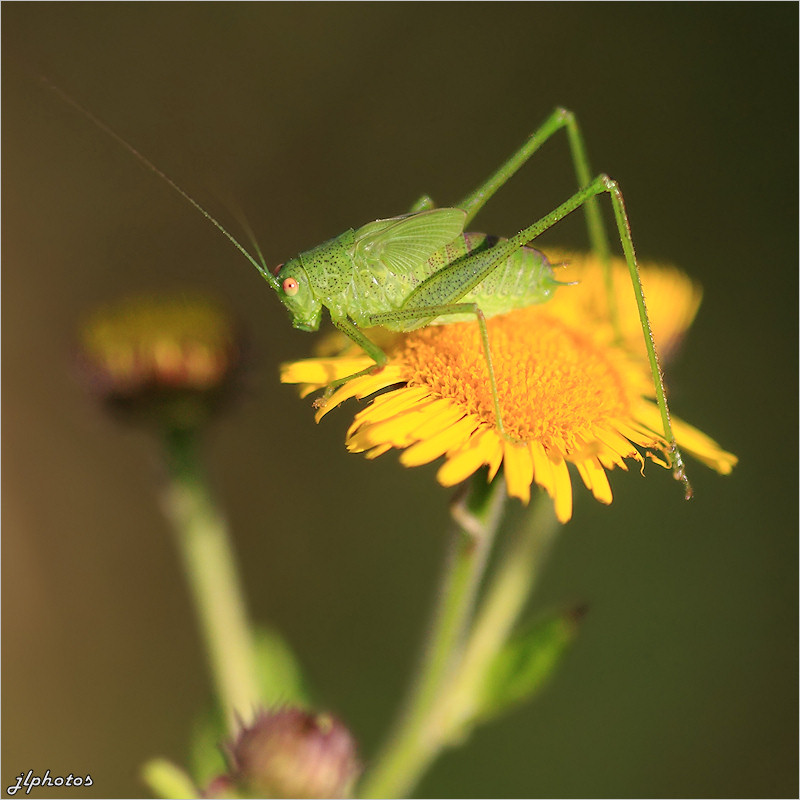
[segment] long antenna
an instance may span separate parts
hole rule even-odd
[[[41,82],[68,104],[78,111],[135,157],[138,161],[164,181],[208,220],[240,251],[276,291],[280,288],[278,282],[267,268],[265,263],[259,263],[224,226],[174,181],[114,130],[46,77],[42,76]]]

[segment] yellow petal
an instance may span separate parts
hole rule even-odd
[[[605,471],[595,459],[590,458],[581,461],[574,462],[585,485],[592,493],[597,500],[605,504],[610,504],[613,498],[610,486]]]
[[[374,361],[366,355],[362,357],[334,359],[328,358],[314,358],[281,364],[281,383],[305,383],[314,384],[320,387],[368,368]]]
[[[425,406],[400,413],[388,419],[372,424],[367,416],[363,425],[347,439],[348,448],[352,446],[361,449],[366,449],[389,442],[395,447],[402,448],[406,447],[415,441],[414,433],[417,427],[427,419],[427,410]]]
[[[729,474],[738,462],[738,458],[734,455],[725,451],[712,439],[697,429],[674,416],[671,421],[673,432],[680,447],[708,466],[723,474]],[[655,419],[661,419],[657,406],[645,405],[640,412],[646,424],[651,425]]]
[[[490,429],[491,437],[487,443],[488,455],[487,463],[489,467],[488,477],[488,481],[492,481],[496,476],[502,463],[504,450],[503,441],[495,429]]]
[[[510,496],[518,497],[525,505],[530,501],[530,487],[533,480],[533,464],[529,447],[523,444],[518,444],[508,441],[504,441],[504,471],[507,483],[507,491]]]
[[[415,432],[415,438],[420,441],[436,433],[445,426],[455,424],[461,419],[465,417],[464,410],[446,399],[437,398],[429,408],[429,419],[423,422]],[[477,426],[477,422],[472,420],[474,426]]]
[[[370,374],[354,378],[338,388],[317,412],[314,419],[318,422],[328,413],[346,400],[355,397],[360,399],[397,382],[395,370],[385,369],[376,374]]]
[[[545,490],[552,497],[554,497],[555,489],[555,476],[552,463],[540,442],[533,441],[529,444],[534,468],[534,478],[537,484]]]
[[[452,424],[447,424],[435,433],[430,432],[417,443],[402,454],[400,460],[406,466],[415,466],[430,462],[452,449],[461,447],[468,439],[477,426],[475,418],[465,417]]]
[[[562,458],[553,462],[555,477],[555,492],[554,503],[556,515],[560,522],[565,523],[571,518],[572,512],[572,487],[570,478],[566,463]]]
[[[386,443],[386,444],[375,447],[370,450],[366,451],[364,454],[366,458],[371,460],[376,458],[383,454],[392,448],[392,446],[390,443]]]
[[[395,391],[380,395],[374,399],[366,409],[358,414],[359,419],[363,414],[369,417],[369,422],[380,422],[402,412],[424,403],[432,402],[429,391],[421,387],[404,387]],[[348,430],[348,435],[352,432]]]
[[[434,400],[430,398],[429,390],[418,387],[416,388],[402,388],[376,397],[370,405],[357,414],[347,432],[347,436],[351,435],[358,427],[366,421],[375,423],[389,418],[397,414],[423,404],[427,405]]]
[[[448,459],[437,473],[437,479],[443,486],[451,486],[461,482],[469,477],[481,466],[485,463],[490,463],[494,457],[498,445],[497,438],[493,430],[483,429],[471,437],[466,445]]]
[[[631,441],[644,447],[656,447],[660,444],[664,447],[664,439],[653,432],[647,430],[641,426],[627,423],[619,420],[616,425],[620,433]]]
[[[594,430],[595,434],[600,441],[608,447],[610,451],[618,455],[620,459],[632,457],[641,459],[641,457],[636,449],[629,440],[616,431],[611,430],[604,428],[598,427]]]

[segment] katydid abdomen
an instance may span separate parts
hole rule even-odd
[[[505,261],[463,298],[463,302],[474,302],[482,311],[486,317],[507,313],[512,310],[542,303],[548,301],[559,284],[554,278],[552,267],[545,255],[540,251],[532,248],[523,247],[512,254]],[[494,246],[508,240],[472,233],[464,235],[465,244],[474,251],[482,246]],[[474,315],[466,315],[455,319],[474,319]],[[443,322],[455,321],[453,317],[448,317]]]

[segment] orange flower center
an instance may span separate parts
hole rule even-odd
[[[631,376],[622,373],[624,366],[608,348],[595,345],[591,338],[564,324],[541,308],[529,307],[488,321],[492,358],[504,426],[510,435],[526,441],[537,440],[546,446],[566,447],[568,452],[580,447],[584,433],[590,436],[595,425],[629,416],[636,395],[631,395]],[[409,385],[427,385],[435,394],[455,400],[468,412],[495,426],[494,408],[486,360],[476,322],[426,327],[406,336],[398,360],[406,365],[410,376]]]

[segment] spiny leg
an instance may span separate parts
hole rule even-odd
[[[642,330],[644,337],[659,409],[666,438],[669,445],[674,477],[683,483],[687,501],[692,497],[693,491],[686,475],[685,466],[672,429],[662,374],[659,365],[652,329],[646,307],[645,298],[631,234],[629,221],[625,208],[623,196],[616,182],[604,176],[607,183],[607,190],[611,196],[616,222],[634,290]]]
[[[592,177],[585,143],[573,111],[557,107],[547,119],[512,156],[479,187],[455,206],[467,212],[465,226],[473,219],[484,205],[528,160],[552,135],[562,128],[566,128],[571,157],[579,188],[587,187]],[[608,239],[597,199],[594,195],[583,204],[591,247],[603,267],[610,321],[617,337],[621,341],[621,331],[613,286]]]

